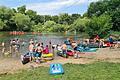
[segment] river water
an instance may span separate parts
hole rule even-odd
[[[66,37],[71,37],[73,40],[78,41],[76,40],[81,40],[86,36],[87,38],[87,35],[81,34],[76,34],[72,33],[68,34],[60,33],[41,33],[37,34],[27,33],[23,35],[11,35],[7,32],[0,32],[0,58],[2,53],[2,49],[3,47],[1,45],[2,42],[5,42],[5,51],[6,53],[9,49],[9,44],[11,39],[19,39],[21,43],[24,42],[25,42],[25,46],[21,46],[20,49],[20,54],[23,54],[28,52],[28,41],[29,43],[30,39],[37,40],[37,42],[42,43],[44,43],[44,46],[49,44],[50,40],[51,42],[52,45],[56,44],[54,45],[61,44],[66,40]]]

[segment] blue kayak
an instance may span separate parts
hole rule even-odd
[[[97,48],[87,48],[79,47],[78,46],[77,51],[82,52],[96,52],[97,50]]]

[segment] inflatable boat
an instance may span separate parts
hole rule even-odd
[[[53,57],[53,54],[51,53],[47,54],[42,54],[43,59],[44,58],[49,57]]]

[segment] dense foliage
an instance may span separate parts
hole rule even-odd
[[[91,18],[93,16],[97,16],[98,17],[104,14],[109,15],[112,19],[112,25],[113,23],[112,28],[111,30],[118,31],[120,31],[120,25],[119,27],[120,23],[120,0],[100,0],[97,2],[92,2],[89,7],[87,13],[89,18]]]
[[[27,31],[44,32],[58,32],[73,31],[82,32],[86,32],[90,35],[92,36],[97,35],[103,36],[107,34],[106,33],[110,32],[111,30],[116,31],[120,31],[120,26],[119,28],[120,22],[120,0],[100,0],[96,2],[92,2],[89,6],[87,12],[82,15],[84,16],[82,16],[79,14],[73,14],[69,15],[68,13],[64,13],[57,15],[52,16],[50,15],[38,15],[37,12],[36,12],[32,10],[27,10],[25,5],[17,8],[18,9],[12,9],[2,6],[0,8],[0,30],[3,31],[14,31],[12,30],[19,31]]]

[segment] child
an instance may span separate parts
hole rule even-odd
[[[45,52],[45,54],[49,54],[49,50],[48,45],[46,45]]]

